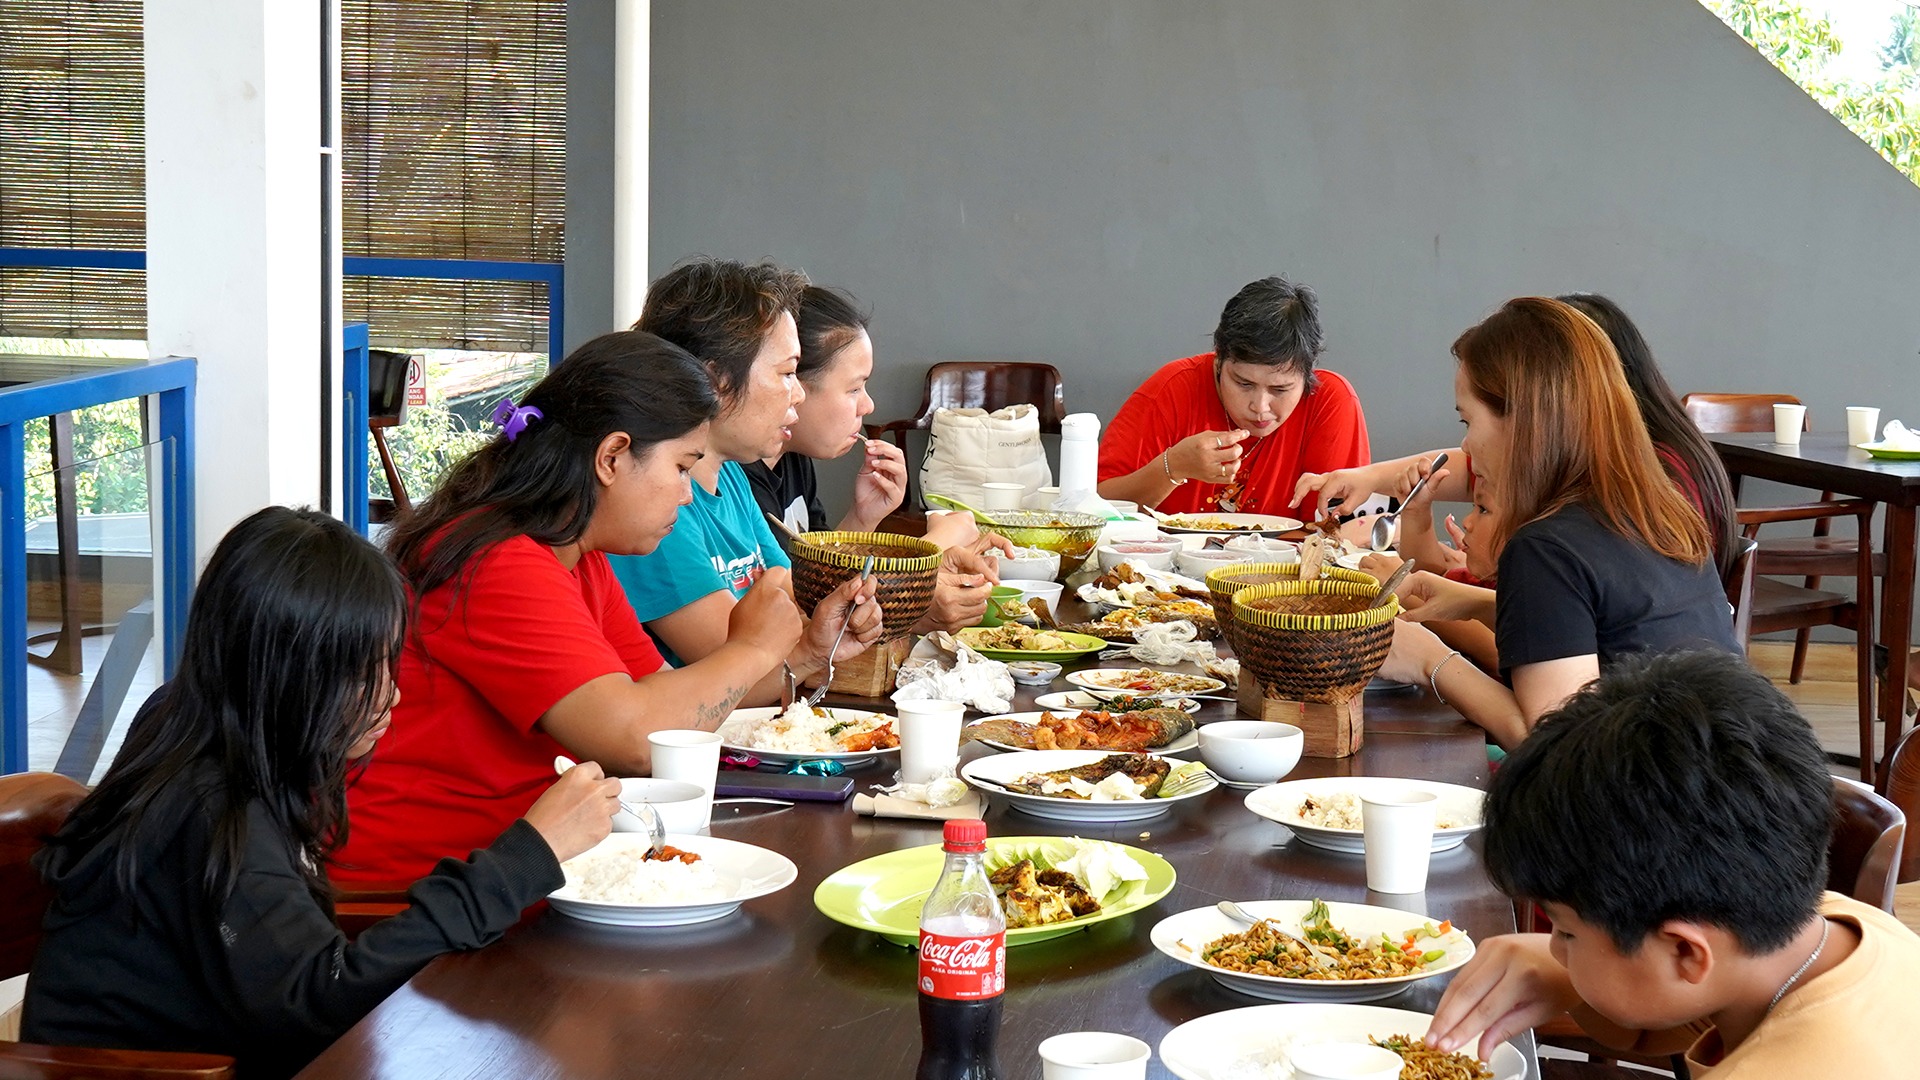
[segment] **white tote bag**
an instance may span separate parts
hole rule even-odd
[[[984,482],[1022,483],[1023,497],[1052,484],[1052,475],[1040,436],[1038,409],[1032,404],[1016,404],[989,413],[981,409],[941,409],[935,413],[931,423],[929,445],[920,470],[921,491],[952,497],[975,507],[982,505]]]

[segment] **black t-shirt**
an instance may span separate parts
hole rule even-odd
[[[1739,653],[1733,637],[1731,610],[1712,561],[1698,568],[1666,558],[1639,541],[1610,530],[1578,504],[1521,527],[1507,543],[1499,558],[1496,609],[1496,641],[1503,671],[1531,663],[1595,654],[1603,667],[1624,653],[1713,648]]]
[[[798,532],[828,529],[824,507],[818,496],[816,472],[813,460],[803,455],[787,453],[771,468],[756,460],[742,465],[760,510],[781,519]],[[784,548],[789,542],[786,536],[774,530]]]

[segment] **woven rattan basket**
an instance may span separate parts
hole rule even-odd
[[[1209,572],[1205,578],[1217,621],[1230,646],[1239,654],[1241,648],[1236,636],[1232,607],[1233,596],[1244,588],[1284,581],[1297,582],[1301,563],[1297,560],[1290,562],[1253,562],[1229,565]],[[1372,576],[1360,571],[1329,565],[1322,569],[1322,579],[1363,583],[1377,581]]]
[[[1047,510],[1043,511],[992,511],[993,523],[981,523],[981,529],[1004,537],[1016,546],[1049,551],[1060,555],[1060,565],[1056,580],[1064,582],[1069,575],[1080,567],[1094,550],[1107,523],[1105,518],[1085,513]]]
[[[893,534],[828,531],[806,533],[791,545],[792,573],[796,600],[804,612],[811,613],[820,600],[846,580],[859,574],[869,555],[877,556],[873,573],[885,625],[885,641],[905,635],[925,615],[932,602],[942,551],[937,545],[922,539]]]
[[[1325,579],[1310,582],[1282,581],[1248,587],[1235,594],[1232,601],[1235,647],[1244,672],[1251,672],[1265,698],[1312,703],[1340,703],[1359,695],[1381,666],[1393,641],[1393,619],[1400,611],[1397,599],[1390,596],[1383,606],[1367,606],[1380,585],[1369,577],[1365,582]]]

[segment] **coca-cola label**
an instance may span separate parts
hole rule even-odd
[[[918,981],[920,991],[935,997],[952,1000],[979,1000],[999,995],[1005,990],[1005,934],[953,937],[935,934],[923,929],[919,939]]]

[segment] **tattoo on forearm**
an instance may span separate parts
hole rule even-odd
[[[718,700],[699,706],[696,712],[695,726],[704,729],[714,729],[732,712],[739,701],[746,694],[750,687],[743,684],[730,687]]]

